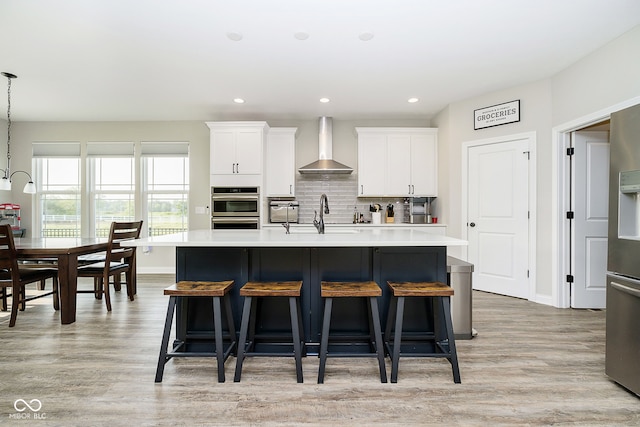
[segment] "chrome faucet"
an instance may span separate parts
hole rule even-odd
[[[328,197],[323,193],[320,197],[320,218],[318,222],[317,218],[317,211],[314,211],[314,218],[313,222],[319,234],[324,234],[325,230],[324,220],[323,218],[323,214],[329,214]]]
[[[286,231],[286,234],[290,234],[290,225],[288,217],[289,208],[293,208],[294,205],[292,203],[288,203],[286,209],[286,222],[283,224],[282,224]]]

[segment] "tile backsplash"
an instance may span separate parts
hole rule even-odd
[[[300,203],[299,214],[299,223],[313,223],[314,211],[319,211],[321,194],[326,193],[331,214],[324,216],[325,223],[353,223],[354,207],[363,214],[365,220],[370,221],[371,217],[369,210],[369,204],[378,203],[384,208],[392,202],[396,216],[396,221],[400,222],[401,219],[407,217],[400,211],[405,209],[404,198],[357,198],[357,173],[352,174],[312,175],[304,175],[298,174],[296,178],[296,200]]]

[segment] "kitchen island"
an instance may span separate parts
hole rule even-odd
[[[240,287],[248,281],[279,281],[302,280],[303,286],[301,299],[304,337],[309,352],[315,352],[320,340],[323,306],[320,291],[320,281],[376,281],[384,291],[380,301],[381,320],[385,323],[389,297],[386,281],[447,281],[447,246],[467,245],[466,241],[413,229],[360,229],[331,227],[327,225],[325,234],[318,234],[314,226],[291,228],[291,234],[286,234],[284,227],[255,230],[199,230],[141,239],[128,243],[134,246],[176,246],[176,280],[202,280],[211,281],[234,280],[236,285],[231,295],[235,321],[239,327],[243,301],[239,294]],[[198,336],[205,337],[212,328],[211,303],[194,298],[178,308],[176,324],[177,336],[181,339],[188,335],[194,348],[199,347]],[[291,329],[286,298],[281,302],[276,300],[271,304],[263,304],[260,324],[255,326],[257,332],[275,332]],[[367,315],[366,307],[341,300],[334,308],[333,328],[346,331],[361,330]],[[423,317],[425,306],[407,307],[405,323],[410,326],[415,316]]]

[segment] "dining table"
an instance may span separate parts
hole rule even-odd
[[[19,260],[42,260],[55,263],[58,269],[60,312],[61,324],[73,324],[76,320],[76,305],[78,270],[78,256],[106,251],[108,247],[108,238],[14,238],[17,254]]]

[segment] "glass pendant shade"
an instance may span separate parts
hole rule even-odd
[[[23,190],[24,193],[29,194],[36,194],[36,187],[33,181],[29,181],[25,186]]]
[[[0,179],[0,190],[6,190],[10,191],[11,189],[11,184],[10,180],[6,177],[2,177],[2,179]]]

